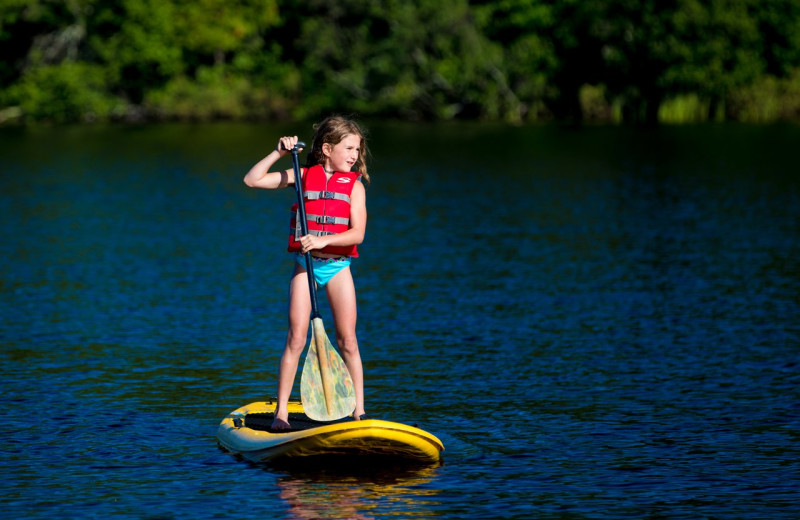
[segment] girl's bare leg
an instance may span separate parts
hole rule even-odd
[[[289,328],[285,348],[280,363],[278,389],[278,401],[274,414],[273,429],[286,429],[290,427],[288,420],[288,401],[293,387],[300,356],[305,348],[311,308],[307,274],[304,268],[297,264],[290,284],[289,297]]]
[[[364,396],[363,369],[356,334],[357,308],[355,289],[351,272],[349,266],[335,275],[326,285],[328,298],[333,315],[338,346],[353,381],[355,391],[356,405],[353,415],[357,419],[365,413]]]

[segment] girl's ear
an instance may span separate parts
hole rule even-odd
[[[324,156],[328,156],[331,154],[332,150],[332,146],[328,143],[323,143],[321,150]]]

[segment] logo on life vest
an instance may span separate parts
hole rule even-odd
[[[348,183],[351,181],[350,178],[346,177],[340,177],[335,181],[338,183]]]

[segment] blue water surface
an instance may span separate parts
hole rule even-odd
[[[248,464],[217,448],[216,425],[231,409],[275,395],[276,369],[285,337],[287,284],[292,261],[284,249],[293,190],[271,192],[247,189],[240,180],[251,165],[271,150],[279,135],[310,137],[310,124],[267,126],[224,124],[0,129],[0,291],[1,503],[5,516],[34,518],[797,518],[800,510],[800,188],[794,152],[800,128],[699,125],[656,129],[528,127],[370,123],[372,158],[367,238],[353,267],[359,298],[359,337],[366,374],[367,412],[376,417],[418,425],[441,438],[446,448],[442,466],[273,466]],[[323,296],[323,319],[332,324]]]

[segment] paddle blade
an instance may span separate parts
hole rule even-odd
[[[355,408],[355,391],[351,376],[343,360],[331,344],[325,332],[321,318],[313,318],[312,323],[312,338],[304,364],[301,379],[301,399],[305,413],[309,418],[319,421],[331,421],[340,419],[351,414]]]

